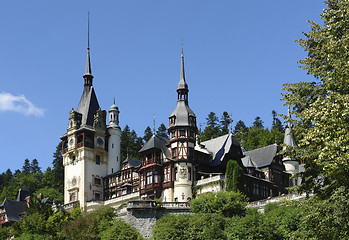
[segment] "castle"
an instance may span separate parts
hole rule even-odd
[[[244,170],[245,194],[253,201],[287,193],[286,187],[297,184],[296,180],[290,180],[290,176],[295,175],[299,170],[299,161],[277,154],[281,150],[279,146],[275,144],[251,151],[242,149],[231,133],[201,143],[198,134],[195,112],[189,107],[189,88],[185,78],[183,48],[181,55],[181,65],[180,78],[177,88],[177,106],[169,116],[169,123],[168,127],[169,139],[165,139],[154,134],[150,139],[139,151],[142,156],[140,160],[128,158],[120,159],[120,143],[121,129],[119,125],[119,110],[114,101],[108,112],[100,108],[93,85],[93,78],[90,59],[90,49],[88,45],[87,52],[86,72],[83,76],[84,82],[83,92],[80,101],[76,110],[72,109],[69,113],[69,121],[66,133],[61,137],[63,161],[65,171],[64,190],[64,204],[67,209],[76,205],[89,210],[105,205],[116,207],[131,200],[144,199],[160,199],[164,202],[187,202],[195,196],[208,192],[224,190],[226,185],[225,176],[226,165],[229,160],[235,160]],[[284,143],[291,146],[295,145],[291,124],[287,122]],[[107,114],[109,122],[107,125]]]

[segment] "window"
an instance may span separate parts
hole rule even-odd
[[[127,193],[127,189],[123,189],[122,191],[122,195],[126,195]]]
[[[71,193],[70,198],[70,202],[72,202],[76,201],[76,193]]]
[[[96,155],[96,164],[99,165],[100,165],[100,156],[98,155]]]
[[[174,172],[175,170],[175,175],[174,173],[175,179],[173,180],[177,180],[177,167],[175,167]]]
[[[101,198],[101,194],[96,192],[95,195],[95,200],[100,200]]]
[[[158,171],[154,171],[154,183],[158,183]]]
[[[76,165],[76,158],[77,157],[73,156],[73,165]]]
[[[185,136],[185,130],[180,130],[180,135],[181,137]]]
[[[114,148],[114,143],[112,143],[112,148]]]
[[[189,167],[188,170],[188,180],[191,180],[191,167]]]
[[[94,178],[94,184],[99,185],[101,185],[101,179],[99,178]]]
[[[152,184],[152,172],[147,172],[147,177],[146,184]]]
[[[177,148],[172,148],[172,157],[175,158],[176,156]]]

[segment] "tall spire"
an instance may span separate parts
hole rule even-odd
[[[183,45],[183,39],[182,37],[181,44],[181,65],[180,76],[180,80],[177,87],[177,90],[182,89],[188,89],[187,82],[186,84],[185,77],[184,62]]]
[[[83,76],[85,81],[84,82],[84,86],[92,86],[92,79],[93,79],[91,67],[90,56],[89,36],[90,24],[90,14],[88,11],[88,40],[87,53],[86,70],[84,76]]]

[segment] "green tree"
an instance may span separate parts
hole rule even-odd
[[[116,219],[114,220],[107,225],[109,225],[105,230],[101,231],[100,230],[99,236],[101,240],[134,240],[141,239],[140,235],[135,228],[132,227],[122,220],[120,219]]]
[[[36,173],[41,172],[41,167],[40,169],[39,164],[37,160],[38,159],[33,159],[30,164],[30,173]]]
[[[22,167],[22,171],[24,174],[28,174],[31,173],[31,165],[29,159],[25,159],[24,163]]]
[[[272,130],[278,131],[282,133],[284,132],[284,128],[280,120],[277,116],[277,114],[275,110],[272,110],[273,121],[272,126]]]
[[[191,210],[195,213],[217,213],[222,214],[227,217],[231,217],[235,215],[239,215],[243,214],[247,205],[247,197],[243,194],[239,192],[227,192],[222,191],[215,193],[210,192],[191,200],[190,205],[191,203]]]
[[[167,129],[165,125],[162,123],[161,124],[158,128],[157,133],[156,131],[156,135],[161,137],[165,139],[168,139]]]
[[[248,128],[242,120],[239,120],[236,124],[233,131],[234,135],[234,136],[238,142],[240,142],[243,146],[244,144],[244,140],[245,136],[249,129]]]
[[[202,137],[202,141],[204,141],[220,136],[219,126],[218,121],[219,120],[215,113],[211,111],[206,119],[206,126],[203,132]]]
[[[349,196],[348,189],[344,187],[340,187],[333,193],[329,199],[324,200],[320,200],[317,198],[313,198],[308,200],[303,203],[304,213],[301,219],[299,228],[291,234],[294,239],[318,239],[322,240],[329,239],[348,239],[349,233]]]
[[[240,192],[244,192],[244,188],[243,171],[242,169],[237,162],[238,161],[233,160],[229,160],[227,164],[226,171],[226,175],[225,173],[227,184],[226,190],[229,191]]]
[[[149,141],[153,134],[151,129],[148,125],[146,129],[145,128],[143,139],[145,143]]]
[[[130,129],[128,125],[127,124],[121,134],[121,143],[120,141],[121,148],[120,152],[122,161],[124,161],[127,157],[128,156],[132,158],[140,159],[140,156],[138,152],[141,148],[143,144],[143,140],[141,137],[137,137],[137,135],[135,131]]]
[[[230,116],[226,111],[224,111],[221,117],[220,126],[220,131],[222,135],[228,134],[229,133],[229,129],[230,123],[231,125],[233,121]]]
[[[299,139],[297,148],[288,150],[287,155],[304,160],[306,164],[305,169],[308,179],[307,183],[314,186],[319,185],[317,174],[321,174],[324,178],[328,179],[327,183],[320,182],[320,186],[327,185],[323,190],[329,189],[329,192],[339,186],[348,186],[349,182],[349,151],[348,147],[349,143],[349,123],[348,119],[349,113],[349,86],[348,82],[349,76],[348,66],[349,58],[347,47],[349,43],[349,1],[329,0],[325,2],[327,6],[321,15],[323,26],[310,20],[311,28],[310,33],[304,33],[305,38],[298,41],[308,54],[306,58],[299,61],[302,69],[306,70],[308,75],[313,75],[317,82],[301,82],[293,84],[284,84],[283,100],[285,100],[287,105],[292,107],[292,113],[295,119],[294,133]],[[314,166],[321,172],[312,171]]]
[[[226,218],[220,214],[206,214],[202,213],[200,214],[181,214],[177,215],[171,214],[167,214],[157,221],[153,231],[154,239],[161,240],[174,240],[181,239],[192,240],[225,239],[224,228],[226,223],[229,219]]]
[[[254,123],[253,121],[253,126],[251,127],[255,128],[264,129],[264,127],[263,122],[259,116],[258,115],[255,119]]]
[[[63,195],[64,189],[64,170],[62,152],[62,142],[59,142],[57,146],[56,145],[56,150],[53,154],[53,158],[52,165],[53,165],[52,172],[49,174],[52,174],[52,182],[50,182],[51,186],[56,189],[58,189]],[[49,173],[46,170],[45,175]]]

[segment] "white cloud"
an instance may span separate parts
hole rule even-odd
[[[0,92],[0,111],[13,111],[27,115],[42,116],[44,115],[45,110],[35,105],[31,102],[23,95],[15,96],[9,93],[2,92],[1,94]]]

